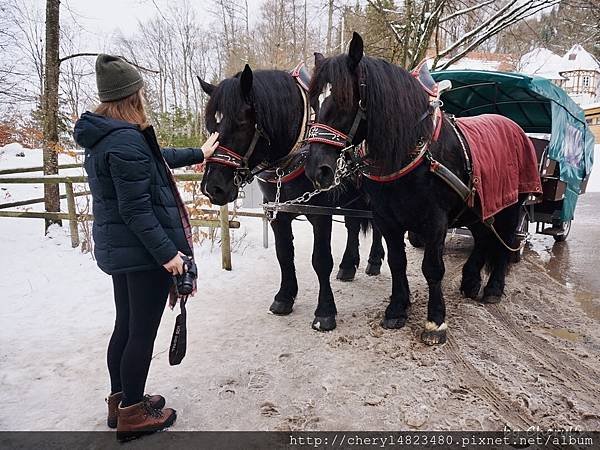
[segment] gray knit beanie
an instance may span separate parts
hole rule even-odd
[[[101,102],[106,102],[115,101],[126,97],[136,92],[143,87],[144,83],[140,73],[135,67],[117,56],[102,54],[97,57],[95,66],[98,95]]]

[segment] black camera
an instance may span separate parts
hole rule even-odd
[[[180,257],[184,260],[184,273],[180,275],[175,276],[175,283],[178,295],[183,296],[187,296],[191,294],[194,288],[194,282],[197,277],[197,268],[195,263],[192,257],[185,255]]]

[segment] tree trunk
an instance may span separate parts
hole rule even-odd
[[[43,121],[43,171],[44,175],[58,174],[58,112],[59,104],[58,100],[59,78],[59,35],[60,31],[59,16],[60,0],[46,0],[46,43],[45,66],[44,85],[42,105]],[[44,184],[45,210],[49,212],[60,212],[60,202],[59,185]],[[46,219],[45,224],[46,233],[49,226],[54,223],[63,224],[60,220]]]
[[[328,25],[326,39],[326,54],[329,55],[332,53],[332,34],[333,18],[334,4],[334,0],[328,0]]]

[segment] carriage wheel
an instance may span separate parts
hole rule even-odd
[[[571,220],[567,220],[569,221],[564,221],[556,223],[554,226],[561,228],[562,228],[562,233],[558,235],[553,236],[556,242],[565,242],[570,232],[571,226]]]
[[[425,244],[421,237],[417,234],[413,232],[409,231],[408,234],[408,239],[411,245],[416,248],[422,248],[426,245]]]
[[[518,223],[515,234],[515,244],[519,245],[525,240],[529,240],[529,235],[528,231],[529,227],[529,215],[526,209],[522,208],[519,213]],[[522,246],[518,252],[512,252],[512,262],[516,263],[520,261],[524,252],[524,246]]]

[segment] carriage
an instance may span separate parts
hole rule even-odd
[[[487,113],[500,114],[518,123],[529,136],[535,147],[542,184],[543,194],[538,200],[532,199],[526,202],[520,215],[517,237],[521,241],[528,238],[529,223],[536,223],[536,233],[552,235],[557,242],[566,240],[570,230],[578,196],[585,192],[593,164],[594,138],[586,123],[583,110],[560,88],[545,78],[520,74],[472,70],[450,70],[431,73],[436,82],[449,79],[453,86],[442,93],[443,110],[458,117],[474,116]]]

